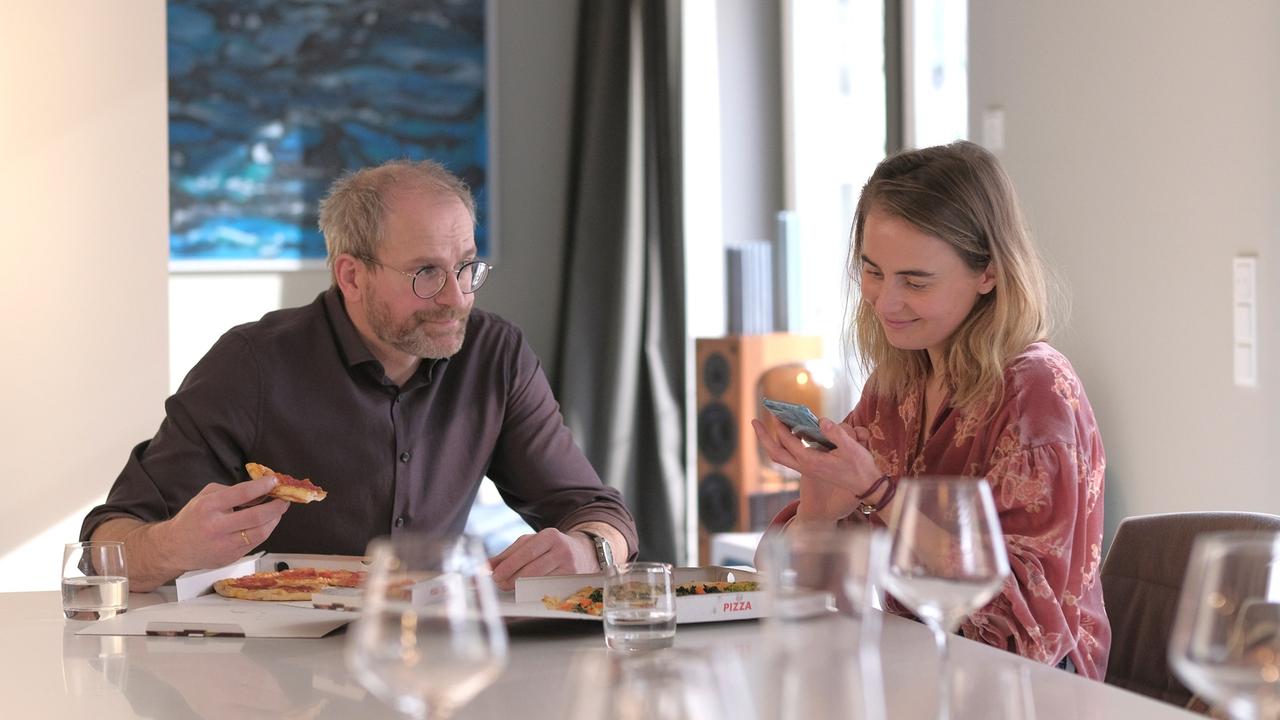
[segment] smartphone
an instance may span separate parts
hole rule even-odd
[[[811,409],[804,405],[764,398],[763,403],[764,407],[775,415],[791,430],[793,434],[811,443],[819,445],[829,450],[835,449],[836,445],[826,438],[819,429],[818,419]]]

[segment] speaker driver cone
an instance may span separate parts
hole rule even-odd
[[[724,354],[717,352],[712,352],[704,359],[702,370],[702,382],[709,393],[714,397],[719,397],[729,388],[731,372],[729,363]]]
[[[701,523],[706,530],[713,533],[728,532],[736,529],[738,521],[738,494],[729,478],[722,473],[712,473],[702,478],[698,486],[698,514]]]
[[[704,407],[698,414],[697,423],[697,439],[699,451],[708,463],[720,465],[730,460],[737,447],[738,437],[733,413],[724,403],[712,402]]]

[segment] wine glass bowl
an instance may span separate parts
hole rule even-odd
[[[1009,573],[1007,554],[989,485],[984,479],[955,478],[951,479],[906,479],[902,481],[901,509],[890,550],[890,558],[883,579],[886,590],[930,625],[938,625],[948,633],[953,632],[967,615],[985,605],[999,590]]]
[[[505,666],[507,639],[483,546],[472,538],[435,539],[408,534],[374,540],[367,551],[371,562],[361,613],[349,631],[346,652],[347,664],[359,682],[373,694],[409,716],[421,718],[445,718],[498,678]]]
[[[1174,671],[1191,690],[1237,719],[1280,717],[1280,533],[1258,532],[1208,533],[1197,538],[1187,568],[1169,647],[1169,661]]]
[[[1007,553],[990,486],[983,478],[912,478],[903,480],[899,495],[899,512],[890,548],[889,559],[882,575],[882,586],[899,602],[920,617],[933,633],[941,663],[939,699],[939,717],[948,717],[949,679],[947,669],[947,639],[967,616],[985,605],[999,592],[1009,574]]]

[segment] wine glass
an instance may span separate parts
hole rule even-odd
[[[1194,691],[1238,720],[1280,717],[1280,533],[1258,532],[1208,533],[1197,538],[1188,565],[1169,646],[1169,661],[1176,674]]]
[[[446,718],[496,679],[505,665],[508,639],[499,613],[498,600],[482,543],[469,537],[443,539],[407,534],[374,540],[367,551],[371,562],[361,613],[349,631],[346,653],[347,664],[361,684],[378,697],[412,718]]]
[[[940,658],[939,719],[950,717],[950,694],[947,639],[970,613],[984,606],[1000,589],[1009,573],[1006,549],[989,484],[982,478],[921,478],[902,480],[899,514],[882,583],[887,591],[924,621],[932,631]]]

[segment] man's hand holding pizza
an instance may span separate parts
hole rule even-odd
[[[275,528],[290,503],[276,498],[245,508],[271,493],[279,482],[275,476],[269,476],[232,485],[208,484],[171,519],[155,523],[146,523],[130,518],[114,518],[103,523],[93,534],[94,540],[121,540],[125,542],[131,590],[138,592],[149,591],[188,570],[217,567],[234,561],[264,541]]]
[[[171,555],[182,571],[218,567],[236,560],[267,539],[290,504],[282,499],[271,499],[259,504],[252,504],[274,490],[276,478],[264,478],[230,485],[208,484],[171,519],[157,525],[155,535],[165,541]]]

